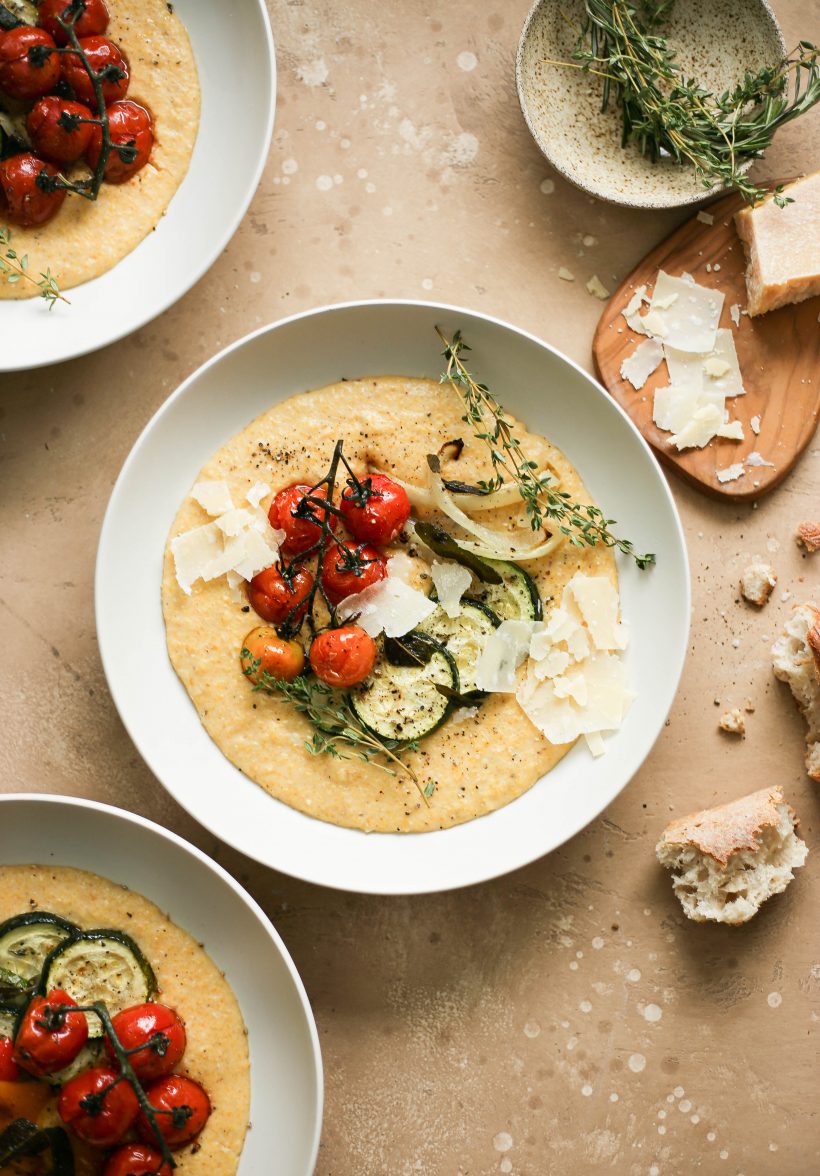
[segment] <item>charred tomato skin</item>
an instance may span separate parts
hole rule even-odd
[[[137,1096],[126,1079],[118,1080],[118,1071],[111,1066],[99,1065],[84,1071],[68,1081],[60,1090],[57,1107],[60,1118],[78,1138],[95,1147],[108,1148],[120,1143],[135,1121],[139,1107]]]
[[[61,64],[54,40],[44,29],[23,25],[5,32],[0,40],[0,89],[11,98],[23,101],[33,100],[53,90],[60,78]]]
[[[162,1004],[150,1002],[123,1010],[112,1018],[113,1027],[121,1046],[129,1052],[129,1062],[140,1080],[151,1080],[172,1072],[181,1059],[185,1051],[187,1040],[184,1024],[176,1011]],[[106,1036],[105,1043],[106,1052],[113,1062],[117,1059],[110,1041]],[[149,1044],[160,1035],[155,1045]]]
[[[157,1124],[169,1148],[174,1151],[185,1146],[198,1136],[204,1128],[211,1113],[211,1105],[207,1092],[200,1084],[183,1075],[173,1074],[159,1079],[147,1086],[145,1092],[151,1106],[161,1112],[157,1117]],[[153,1142],[155,1137],[152,1127],[141,1111],[137,1117],[136,1126],[138,1135],[148,1142]]]
[[[285,532],[285,538],[281,545],[282,552],[290,556],[302,554],[315,544],[320,538],[320,527],[308,519],[299,518],[293,514],[302,500],[309,495],[316,498],[327,499],[327,487],[320,487],[314,490],[309,484],[299,483],[282,489],[275,495],[268,512],[269,521],[274,528]],[[333,529],[337,526],[336,516],[331,516],[330,524]],[[314,512],[319,515],[323,512],[317,507]]]
[[[357,540],[380,546],[393,542],[402,531],[410,515],[411,509],[410,501],[404,488],[385,475],[373,474],[362,480],[363,492],[360,496],[355,486],[348,485],[342,495],[340,506],[347,528]]]
[[[130,100],[119,100],[107,106],[112,147],[105,166],[104,176],[106,183],[119,184],[127,182],[149,162],[154,144],[153,123],[150,113],[137,103]],[[94,125],[91,131],[86,153],[87,161],[92,170],[96,170],[102,149],[102,129]]]
[[[375,663],[377,651],[375,641],[360,626],[353,624],[319,632],[310,646],[310,663],[316,676],[328,685],[339,688],[346,688],[357,684],[364,680],[372,670]]]
[[[42,175],[53,177],[59,173],[52,164],[42,160],[32,153],[25,152],[0,162],[0,215],[13,223],[26,227],[42,225],[51,219],[59,210],[66,196],[66,190],[45,191],[37,179]]]
[[[72,164],[84,155],[91,139],[93,128],[88,122],[76,122],[77,119],[91,120],[93,116],[89,106],[53,95],[40,98],[28,113],[26,125],[36,153],[41,157],[57,164]],[[60,119],[67,119],[73,124],[69,127],[62,126]]]
[[[114,42],[103,36],[80,37],[80,46],[84,51],[91,69],[98,74],[103,70],[110,71],[112,76],[102,79],[103,100],[107,105],[123,99],[127,92],[130,79],[130,68],[126,56]],[[75,52],[62,54],[62,79],[70,86],[78,100],[96,109],[96,96],[92,82],[80,56]]]
[[[169,1164],[163,1161],[162,1154],[154,1147],[141,1143],[127,1143],[118,1148],[109,1158],[102,1176],[172,1176],[172,1170]]]
[[[74,30],[78,38],[104,34],[109,24],[109,13],[104,0],[83,0],[84,10],[75,23]],[[68,7],[68,0],[39,0],[38,15],[38,25],[49,33],[58,45],[62,46],[68,43],[68,37],[58,21]]]
[[[259,626],[246,635],[241,648],[240,659],[243,672],[251,681],[258,682],[263,671],[268,673],[272,678],[282,681],[291,682],[303,672],[305,665],[305,655],[302,646],[296,641],[281,637],[272,626]]]
[[[298,622],[304,615],[307,608],[307,598],[314,584],[314,576],[306,568],[295,568],[286,580],[276,564],[255,575],[248,585],[248,599],[255,612],[264,620],[272,624],[282,624],[295,608],[291,621]],[[300,601],[305,601],[304,605],[298,608]]]
[[[359,546],[351,544],[334,544],[326,551],[322,565],[322,584],[331,603],[337,604],[348,596],[355,594],[387,577],[387,561],[370,545]],[[351,563],[361,565],[357,567],[349,567]]]
[[[53,989],[45,996],[34,996],[25,1011],[14,1040],[13,1060],[20,1068],[37,1077],[44,1077],[63,1069],[74,1061],[85,1045],[88,1038],[88,1024],[84,1013],[70,1011],[77,1003],[62,989]]]

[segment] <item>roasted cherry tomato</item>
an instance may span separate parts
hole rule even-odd
[[[40,156],[59,164],[73,163],[85,154],[92,135],[93,126],[88,122],[79,120],[91,120],[93,116],[90,108],[80,103],[54,96],[47,96],[39,100],[29,112],[26,125],[35,150]]]
[[[57,176],[57,169],[51,164],[43,161],[31,153],[22,153],[0,162],[0,212],[8,220],[25,227],[40,225],[51,219],[59,210],[66,196],[65,189],[48,190],[43,187],[43,178]]]
[[[103,0],[79,0],[82,10],[73,27],[77,37],[82,38],[105,33],[109,23],[109,12]],[[38,17],[38,25],[50,33],[58,45],[65,45],[68,41],[68,36],[58,22],[58,16],[70,22],[71,14],[71,0],[39,0]]]
[[[367,587],[385,578],[387,574],[386,560],[372,547],[368,545],[357,546],[341,543],[332,545],[326,552],[322,564],[322,584],[331,603],[337,604],[346,597],[362,591]]]
[[[159,1079],[148,1086],[145,1092],[151,1106],[158,1112],[157,1124],[168,1146],[173,1150],[183,1147],[201,1133],[211,1113],[210,1099],[203,1087],[191,1079],[181,1075],[170,1075]],[[154,1142],[155,1136],[150,1124],[141,1111],[137,1120],[137,1132],[145,1141]]]
[[[22,1068],[39,1078],[65,1069],[77,1056],[88,1040],[88,1023],[84,1013],[70,1011],[77,1004],[64,990],[54,989],[45,997],[36,995],[28,1005],[15,1037],[13,1059]]]
[[[118,1078],[118,1071],[109,1066],[97,1066],[82,1072],[67,1082],[60,1091],[57,1108],[59,1116],[78,1138],[93,1146],[107,1148],[118,1144],[134,1122],[139,1108],[137,1097],[127,1080]]]
[[[145,1003],[122,1011],[113,1018],[113,1026],[122,1047],[130,1052],[129,1060],[139,1080],[158,1078],[173,1071],[183,1055],[186,1047],[186,1033],[183,1023],[174,1010],[158,1003]],[[115,1053],[107,1037],[104,1045],[111,1059],[115,1061]]]
[[[297,641],[281,638],[273,627],[261,626],[251,631],[244,639],[240,658],[243,672],[253,681],[259,681],[263,670],[277,680],[292,681],[304,671],[305,657],[303,648]]]
[[[290,555],[301,554],[317,542],[320,536],[319,527],[308,519],[295,517],[294,513],[305,496],[327,499],[327,490],[325,486],[314,490],[307,484],[295,484],[277,493],[272,502],[268,514],[272,526],[285,532],[285,539],[280,547],[283,552]],[[310,508],[318,518],[324,513],[320,507]],[[335,529],[337,522],[336,516],[331,516],[331,526]]]
[[[18,1081],[21,1076],[21,1072],[13,1057],[14,1043],[12,1039],[7,1037],[0,1037],[0,1081],[7,1082],[13,1082]]]
[[[265,620],[274,624],[282,624],[295,608],[292,618],[296,622],[303,616],[307,607],[307,597],[314,585],[314,576],[304,568],[296,568],[286,581],[277,566],[273,565],[256,575],[250,582],[248,589],[248,598],[256,613]],[[302,607],[297,607],[301,601],[306,601]]]
[[[54,40],[45,30],[23,25],[7,31],[0,40],[0,90],[12,98],[25,101],[37,98],[51,91],[60,79],[61,65]]]
[[[110,1157],[103,1172],[103,1176],[172,1176],[172,1170],[169,1164],[163,1161],[162,1155],[156,1148],[140,1143],[128,1143],[117,1149]]]
[[[129,86],[130,71],[127,59],[116,44],[104,36],[90,36],[80,39],[80,44],[86,55],[90,67],[101,79],[104,100],[107,105],[125,97]],[[96,109],[96,97],[93,85],[81,57],[76,53],[67,53],[62,56],[62,78],[72,89],[77,99]]]
[[[390,543],[399,535],[410,515],[410,503],[405,489],[385,475],[373,474],[360,482],[361,490],[349,482],[342,495],[340,506],[346,524],[352,535],[361,542],[367,542],[380,546]]]
[[[128,100],[114,102],[107,107],[110,134],[113,146],[105,166],[104,178],[108,183],[117,184],[124,183],[145,166],[150,158],[154,143],[153,126],[151,116],[147,110],[133,101]],[[102,129],[95,126],[92,130],[87,152],[87,160],[92,170],[96,169],[102,148]]]
[[[343,688],[358,684],[371,672],[376,660],[376,645],[372,637],[357,625],[349,625],[323,631],[314,638],[310,648],[310,663],[317,677],[331,686]]]

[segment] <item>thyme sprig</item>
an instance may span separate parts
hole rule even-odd
[[[664,155],[693,167],[707,189],[718,185],[737,190],[749,204],[767,197],[770,190],[749,180],[740,169],[768,148],[776,131],[820,101],[820,50],[809,41],[801,40],[792,54],[776,64],[753,72],[747,70],[741,83],[717,96],[694,79],[686,79],[662,30],[675,0],[585,0],[586,19],[571,61],[547,63],[578,68],[603,77],[602,110],[606,110],[613,95],[622,110],[622,144],[633,143],[653,162]],[[790,200],[777,188],[774,201],[781,206]]]
[[[27,254],[20,255],[11,245],[11,232],[7,227],[0,229],[0,275],[11,285],[23,280],[37,287],[40,292],[40,297],[46,301],[49,310],[53,309],[55,303],[59,300],[69,304],[69,300],[63,295],[56,280],[48,268],[37,277],[31,275],[28,268],[29,263]]]
[[[479,484],[490,492],[497,490],[508,478],[516,482],[532,531],[558,530],[573,546],[581,548],[600,545],[618,550],[633,559],[642,571],[655,562],[655,554],[637,554],[631,542],[614,535],[610,529],[616,520],[607,519],[599,508],[591,504],[574,502],[569,493],[553,489],[536,473],[538,465],[526,457],[505,410],[485,385],[474,378],[461,358],[463,353],[470,350],[457,330],[450,341],[438,325],[436,330],[445,348],[443,354],[448,366],[440,378],[442,383],[449,383],[459,394],[465,409],[464,422],[472,426],[476,437],[485,442],[489,450],[494,473],[490,479]]]

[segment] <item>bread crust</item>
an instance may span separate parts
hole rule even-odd
[[[778,806],[785,803],[781,786],[776,785],[727,803],[674,820],[665,828],[658,849],[691,845],[724,866],[733,854],[741,850],[757,851],[760,847],[760,833],[768,826],[777,826],[780,817]],[[787,804],[787,809],[795,827],[798,823],[794,810]]]

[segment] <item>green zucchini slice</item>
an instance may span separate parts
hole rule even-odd
[[[41,986],[44,992],[56,988],[64,989],[78,1004],[87,1005],[97,1001],[104,1001],[112,1017],[126,1008],[146,1002],[156,994],[157,984],[153,970],[136,943],[126,934],[117,930],[100,929],[81,933],[59,945],[45,961]],[[103,1032],[102,1024],[94,1014],[87,1014],[90,1037],[100,1037]]]
[[[4,1006],[0,1008],[0,1038],[13,1038],[15,1034],[16,1023],[20,1010],[9,1006]]]
[[[477,691],[475,676],[476,665],[487,638],[500,623],[500,619],[490,608],[478,601],[470,599],[461,599],[459,616],[451,619],[441,606],[428,618],[420,624],[419,628],[440,642],[455,660],[458,669],[461,693],[465,696]],[[475,699],[486,697],[483,693]]]
[[[468,598],[485,605],[502,620],[510,619],[540,621],[543,617],[543,605],[538,588],[533,578],[520,565],[507,561],[488,560],[487,562],[501,575],[502,584],[478,583],[468,591]]]
[[[362,723],[375,734],[396,744],[403,744],[421,739],[435,731],[445,719],[450,708],[450,702],[436,687],[442,685],[452,690],[459,691],[458,669],[452,655],[440,644],[426,636],[426,645],[436,645],[428,661],[421,665],[392,665],[382,650],[373,671],[350,695],[351,706]]]
[[[0,968],[6,969],[28,981],[35,979],[39,976],[45,959],[60,943],[79,933],[79,928],[66,920],[48,912],[36,911],[10,918],[0,925]]]

